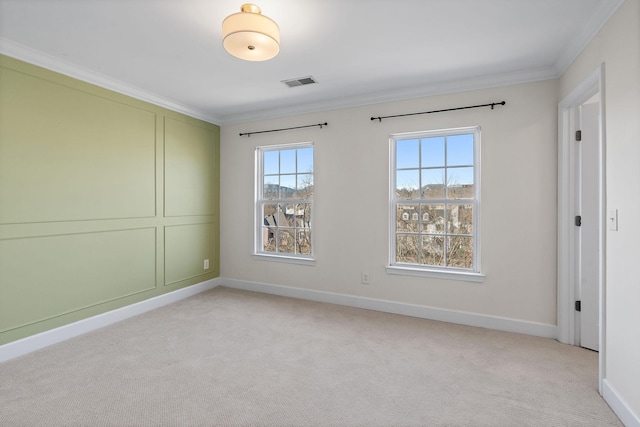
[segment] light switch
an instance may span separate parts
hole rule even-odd
[[[608,211],[607,223],[608,221],[608,229],[611,231],[618,231],[618,210],[616,209],[612,209]]]

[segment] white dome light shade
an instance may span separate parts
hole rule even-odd
[[[278,25],[271,19],[261,14],[261,10],[258,6],[251,4],[244,4],[241,8],[241,12],[230,15],[223,21],[222,26],[223,45],[227,52],[234,56],[244,60],[253,61],[262,61],[270,59],[274,57],[279,53],[280,33]]]

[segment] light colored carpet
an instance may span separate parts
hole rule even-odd
[[[230,289],[219,288],[0,365],[0,426],[484,426],[622,426],[597,392],[597,353],[551,340]]]

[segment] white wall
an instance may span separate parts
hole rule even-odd
[[[265,121],[222,126],[221,135],[221,277],[247,281],[281,285],[501,317],[553,326],[556,322],[557,80],[547,81],[302,115]],[[388,185],[389,153],[388,138],[391,133],[450,128],[480,124],[482,131],[482,192],[481,197],[482,273],[487,274],[484,283],[476,283],[390,275],[384,271],[388,261]],[[251,259],[253,235],[254,152],[256,146],[313,140],[315,148],[315,266],[302,266]],[[369,117],[503,101],[508,103],[493,110],[487,108],[374,121]],[[330,125],[322,129],[313,128],[241,137],[239,133],[326,122]],[[370,274],[371,284],[363,285],[360,280],[363,270]]]
[[[634,414],[635,422],[640,425],[640,315],[640,279],[634,268],[640,258],[640,229],[637,224],[640,213],[640,122],[640,2],[636,0],[626,0],[613,17],[564,74],[560,80],[561,97],[565,96],[601,64],[605,63],[606,153],[606,209],[619,209],[619,228],[617,232],[606,231],[606,351],[605,386],[618,396]]]

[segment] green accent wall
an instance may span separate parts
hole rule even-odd
[[[214,278],[219,277],[219,127],[160,107],[4,56],[0,55],[0,345],[66,324]],[[209,259],[209,269],[204,269],[204,259]]]

